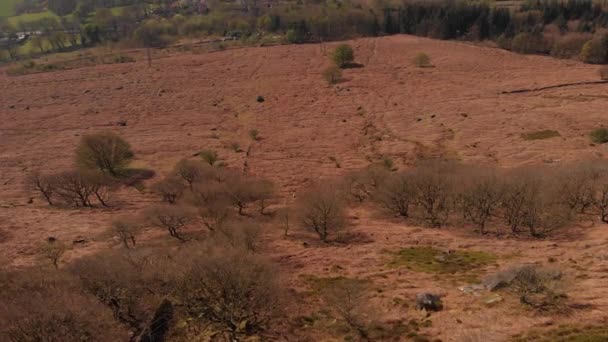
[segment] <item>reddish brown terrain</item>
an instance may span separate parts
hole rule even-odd
[[[132,144],[136,154],[136,166],[156,170],[157,176],[150,183],[167,173],[176,162],[203,149],[215,149],[224,163],[274,180],[281,195],[278,206],[291,201],[303,187],[319,179],[343,175],[389,155],[402,170],[422,157],[447,156],[466,162],[509,167],[560,163],[607,156],[607,145],[591,145],[587,133],[608,121],[608,84],[581,85],[504,95],[505,91],[598,80],[595,66],[547,57],[519,55],[492,48],[406,36],[353,40],[356,61],[364,67],[345,70],[343,82],[329,87],[320,74],[329,61],[322,47],[316,44],[237,49],[197,55],[185,53],[154,61],[152,69],[144,61],[14,77],[0,76],[0,232],[0,257],[5,265],[24,266],[39,262],[38,247],[50,236],[66,241],[82,238],[88,242],[74,246],[66,255],[63,262],[104,249],[120,247],[104,234],[114,216],[138,212],[158,197],[129,187],[116,195],[119,205],[109,209],[53,209],[24,190],[24,174],[34,170],[56,172],[72,165],[75,147],[82,135],[104,130],[116,131]],[[383,320],[419,318],[412,299],[417,292],[434,291],[444,295],[445,310],[431,315],[432,325],[423,332],[442,341],[501,341],[530,329],[574,322],[607,324],[608,315],[608,225],[582,224],[565,237],[561,235],[542,240],[484,237],[459,229],[431,229],[409,226],[398,220],[386,220],[365,206],[350,209],[355,232],[365,233],[367,242],[324,246],[309,241],[307,248],[295,232],[291,238],[283,238],[281,229],[268,221],[263,253],[276,261],[291,288],[306,288],[301,278],[311,274],[320,277],[344,276],[368,279],[378,291],[372,298]],[[514,296],[492,306],[484,304],[486,293],[476,296],[457,289],[462,283],[411,270],[388,267],[388,252],[415,245],[431,245],[441,249],[471,250],[493,252],[499,259],[482,273],[517,263],[555,260],[565,271],[570,299],[585,308],[568,315],[542,315],[523,307]],[[338,339],[340,335],[327,328],[313,327],[289,333],[309,340]],[[524,140],[520,134],[548,129],[558,131],[561,136],[542,140]],[[417,69],[411,61],[418,51],[431,55],[433,67]],[[167,237],[151,228],[142,245]],[[235,153],[229,146],[236,141],[250,153]],[[263,139],[253,142],[248,135],[250,130],[257,129]],[[300,314],[310,314],[315,303],[307,303]],[[265,102],[257,103],[256,96],[264,96]],[[125,119],[127,126],[116,124]]]

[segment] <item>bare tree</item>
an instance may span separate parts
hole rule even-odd
[[[29,189],[36,191],[47,201],[49,205],[53,205],[52,198],[54,194],[54,190],[53,183],[50,177],[44,175],[38,172],[34,172],[28,176],[26,182]]]
[[[416,190],[413,178],[410,173],[403,172],[396,174],[390,174],[387,180],[382,183],[374,197],[377,202],[382,206],[397,215],[405,218],[409,217],[409,212],[410,206],[416,199]]]
[[[115,320],[129,330],[132,334],[128,341],[136,341],[145,331],[151,319],[168,294],[175,283],[171,278],[171,266],[160,264],[165,267],[155,268],[158,257],[150,257],[138,254],[106,253],[77,260],[70,267],[70,272],[80,279],[85,290],[92,295],[102,304],[111,310]]]
[[[329,184],[324,186],[318,186],[310,190],[299,199],[298,210],[300,217],[300,222],[303,227],[318,234],[321,241],[325,242],[330,234],[333,234],[346,227],[346,219],[342,196]]]
[[[269,263],[257,256],[237,250],[228,250],[221,253],[215,252],[195,260],[191,269],[187,271],[178,292],[178,296],[191,317],[195,317],[209,323],[219,324],[230,332],[231,340],[237,340],[237,334],[251,334],[265,328],[272,319],[276,317],[280,307],[281,297],[275,270]]]
[[[257,193],[255,191],[255,186],[253,182],[236,173],[232,173],[226,182],[226,186],[224,188],[227,198],[231,204],[233,206],[237,209],[239,215],[245,215],[244,211],[250,203],[255,202]]]
[[[414,181],[416,196],[416,203],[422,210],[423,216],[426,222],[432,227],[440,227],[447,222],[451,206],[453,191],[453,184],[449,170],[453,169],[454,165],[450,163],[439,161],[430,161],[419,166],[412,174]]]
[[[110,311],[82,292],[78,281],[63,272],[51,272],[31,268],[23,271],[0,272],[0,330],[0,340],[10,342],[54,341],[71,342],[92,341],[90,342],[119,341],[127,339],[127,333],[113,321]]]
[[[491,169],[466,169],[467,176],[462,175],[465,182],[460,193],[460,204],[463,211],[464,218],[470,221],[478,227],[479,233],[484,234],[487,222],[494,216],[500,207],[503,194],[503,187],[498,179],[496,172]]]
[[[362,202],[373,195],[373,194],[378,192],[378,190],[391,175],[391,172],[381,165],[373,164],[363,169],[346,175],[343,184],[344,188],[344,193],[350,196],[358,202]]]
[[[258,203],[261,216],[262,215],[266,215],[266,209],[269,205],[269,201],[273,198],[275,192],[275,188],[273,183],[269,180],[265,179],[258,179],[253,181],[252,188],[253,186],[253,199]]]
[[[530,211],[533,207],[540,195],[542,185],[540,179],[529,170],[516,170],[518,172],[508,175],[502,202],[502,213],[513,234],[519,233],[524,221],[528,220],[529,226],[532,221],[533,215],[529,215]]]
[[[326,303],[337,312],[340,317],[352,328],[357,331],[363,340],[369,340],[368,325],[368,318],[370,311],[365,294],[366,287],[364,282],[348,280],[346,281],[339,281],[334,284],[323,291],[323,297]]]
[[[183,206],[176,206],[160,205],[149,209],[145,214],[150,223],[160,228],[166,229],[171,236],[183,242],[186,241],[180,232],[193,218],[192,210]]]
[[[174,169],[173,172],[176,177],[184,181],[189,189],[193,190],[195,183],[205,182],[213,178],[216,172],[214,168],[207,164],[199,160],[192,160],[184,159],[177,164]]]
[[[112,222],[112,227],[111,231],[119,238],[122,244],[126,248],[136,247],[136,236],[141,226],[133,220],[130,220],[122,218],[124,219],[119,219]]]
[[[64,243],[56,240],[50,240],[45,243],[42,249],[45,258],[50,260],[55,269],[59,269],[59,263],[62,256],[63,256],[67,249]]]
[[[52,176],[52,185],[57,196],[66,203],[75,206],[90,207],[92,206],[91,197],[96,191],[96,185],[92,182],[89,175],[79,170],[73,170],[71,171],[65,171]]]
[[[170,176],[158,182],[153,185],[152,189],[155,193],[159,194],[164,202],[171,204],[175,204],[181,197],[186,189],[183,183],[179,181],[176,177]]]
[[[574,213],[583,213],[593,205],[593,195],[595,184],[600,176],[601,171],[599,167],[593,163],[588,162],[584,162],[579,164],[573,164],[562,166],[558,171],[555,184],[558,198]]]
[[[202,220],[204,225],[211,231],[214,231],[223,225],[230,216],[231,211],[230,207],[230,203],[225,192],[225,184],[214,182],[203,184],[196,184],[193,192],[188,195],[186,199],[188,203],[196,208],[199,216]]]
[[[261,230],[259,226],[250,223],[234,222],[229,223],[220,226],[212,237],[215,245],[224,245],[233,248],[241,249],[245,251],[255,252],[258,248],[259,241],[261,233]]]
[[[601,221],[608,224],[608,183],[604,178],[604,182],[600,185],[598,185],[594,193],[593,200],[593,205],[599,212]]]

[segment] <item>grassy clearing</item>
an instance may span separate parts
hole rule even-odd
[[[524,140],[542,140],[561,136],[559,132],[554,130],[543,130],[539,131],[532,132],[526,133],[524,133],[521,135]]]
[[[394,258],[389,264],[389,266],[396,267],[404,267],[417,272],[432,273],[440,275],[457,275],[459,280],[468,282],[472,282],[477,280],[475,271],[492,264],[497,260],[496,256],[485,252],[477,251],[460,251],[446,252],[430,247],[412,247],[410,248],[405,248],[394,254]]]
[[[0,3],[0,17],[9,17],[14,15],[15,13],[15,5],[22,1],[20,0],[1,0]]]
[[[608,327],[598,326],[586,326],[582,327],[570,326],[561,326],[558,328],[542,332],[540,331],[535,331],[522,335],[515,336],[512,340],[515,342],[601,342],[608,341]]]
[[[45,18],[55,18],[59,19],[59,17],[54,13],[50,11],[43,12],[33,13],[28,13],[16,16],[12,16],[8,18],[8,21],[11,25],[16,26],[21,22],[26,23],[36,21]]]

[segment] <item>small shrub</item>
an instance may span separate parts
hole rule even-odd
[[[565,305],[566,295],[561,292],[561,280],[562,274],[557,270],[530,265],[518,268],[515,272],[515,276],[509,288],[520,296],[521,303],[528,305],[540,311],[561,311],[566,309]]]
[[[261,140],[261,138],[257,129],[252,129],[249,131],[249,135],[252,140],[257,141]]]
[[[608,81],[608,66],[603,66],[605,67],[601,67],[598,71],[599,75],[602,80],[604,80]]]
[[[600,128],[593,130],[590,134],[590,136],[591,140],[595,143],[601,144],[608,143],[608,129],[606,128]]]
[[[293,44],[299,44],[303,42],[304,41],[304,37],[300,30],[293,29],[289,29],[286,33],[285,35],[285,39],[288,43]]]
[[[146,211],[145,216],[151,224],[160,228],[165,229],[169,232],[170,236],[175,238],[183,242],[186,241],[182,236],[181,231],[194,217],[193,212],[186,207],[161,205],[152,208]]]
[[[586,63],[599,64],[605,63],[608,59],[608,35],[597,35],[592,39],[585,43],[580,53],[580,59]]]
[[[119,238],[122,244],[126,248],[136,247],[136,236],[139,230],[140,226],[136,223],[130,220],[123,219],[119,219],[112,222],[112,233]]]
[[[156,183],[152,186],[152,190],[156,193],[160,195],[163,201],[170,204],[175,204],[182,196],[187,187],[183,183],[178,177],[174,176],[170,176]]]
[[[204,150],[199,153],[199,155],[205,162],[211,166],[212,166],[216,163],[218,159],[218,155],[216,151],[210,150]]]
[[[332,65],[323,70],[323,77],[327,82],[329,85],[334,84],[340,82],[342,78],[342,69],[335,65]]]
[[[558,58],[569,58],[578,57],[579,54],[586,42],[590,40],[591,36],[590,34],[582,33],[570,33],[558,38],[554,44],[551,50],[551,55]]]
[[[337,66],[343,68],[347,66],[354,61],[354,52],[351,46],[347,44],[341,44],[337,46],[332,55],[332,59]]]
[[[43,251],[44,257],[50,260],[55,269],[59,269],[59,263],[61,258],[67,249],[64,243],[56,240],[50,240],[52,241],[47,241],[43,247]]]
[[[239,153],[243,151],[242,150],[239,143],[237,142],[232,142],[230,143],[230,147],[235,153]]]
[[[421,52],[416,55],[413,60],[414,65],[420,68],[424,67],[428,67],[431,66],[430,61],[430,57],[425,53]]]
[[[511,50],[519,53],[526,54],[545,53],[549,50],[547,41],[545,39],[542,35],[538,34],[527,33],[523,32],[516,35],[511,42]]]

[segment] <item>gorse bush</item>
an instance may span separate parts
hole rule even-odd
[[[599,144],[608,143],[608,128],[599,128],[594,130],[590,133],[590,137],[593,142]]]
[[[430,62],[430,58],[426,53],[422,53],[422,52],[416,55],[413,60],[414,65],[418,67],[427,67],[431,65]]]
[[[347,44],[339,44],[333,52],[331,57],[333,61],[338,67],[343,68],[351,64],[354,60],[354,52],[351,46]]]
[[[592,39],[585,43],[580,53],[580,59],[587,63],[598,64],[602,64],[608,62],[608,35],[596,35]]]
[[[323,70],[322,74],[324,79],[326,80],[329,85],[334,84],[339,82],[342,78],[342,71],[338,66],[334,65],[332,65]]]

